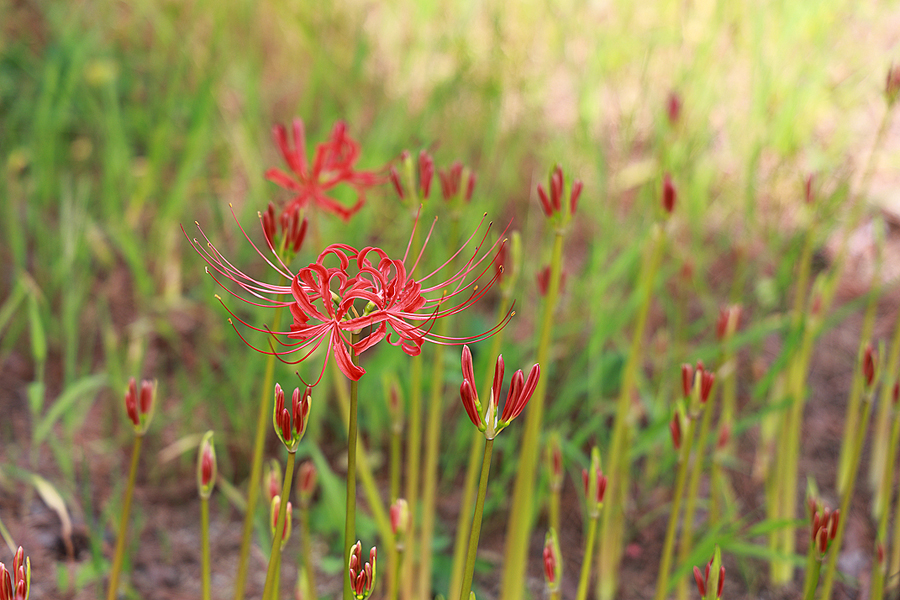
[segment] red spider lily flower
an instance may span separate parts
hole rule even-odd
[[[382,340],[402,348],[410,357],[420,354],[423,342],[458,345],[485,339],[503,328],[514,314],[513,309],[492,329],[473,336],[456,338],[436,334],[430,331],[437,320],[462,312],[483,297],[497,280],[496,274],[483,286],[478,282],[492,267],[491,257],[506,240],[499,240],[482,253],[491,225],[487,227],[470,257],[454,272],[443,279],[452,262],[462,254],[479,232],[481,225],[447,261],[430,273],[418,278],[414,276],[433,230],[433,223],[423,246],[412,265],[407,266],[413,235],[402,259],[392,259],[381,248],[367,247],[360,250],[344,244],[334,244],[323,250],[316,261],[294,273],[277,255],[274,261],[267,258],[244,233],[246,239],[263,258],[289,285],[275,285],[256,280],[233,266],[204,236],[205,246],[195,238],[191,243],[208,264],[207,270],[226,291],[251,305],[265,307],[288,307],[293,318],[288,330],[276,332],[251,325],[229,310],[231,316],[249,329],[271,335],[279,344],[268,349],[258,348],[241,336],[246,343],[260,352],[277,356],[284,362],[300,363],[325,344],[326,356],[314,386],[321,380],[325,365],[332,356],[343,373],[352,380],[358,380],[366,371],[351,360],[350,350],[360,354]],[[224,279],[230,280],[240,291],[233,291],[224,285]],[[295,353],[301,356],[290,362],[285,358]],[[359,336],[358,341],[351,342],[354,334]]]
[[[377,552],[375,547],[371,548],[369,562],[363,564],[362,559],[362,549],[361,542],[359,541],[351,548],[348,564],[348,576],[350,580],[351,589],[356,600],[364,600],[370,596],[374,588],[376,573],[376,564]]]
[[[0,562],[0,600],[28,600],[30,591],[31,569],[30,558],[24,556],[24,549],[20,546],[14,556],[12,573],[8,570],[4,563]]]
[[[346,123],[340,122],[335,124],[328,141],[316,147],[315,155],[311,164],[307,160],[305,135],[303,121],[299,118],[294,120],[292,125],[293,143],[289,142],[287,129],[280,124],[273,128],[274,138],[288,166],[290,174],[273,167],[264,173],[267,179],[296,194],[283,211],[288,214],[305,208],[311,203],[348,221],[350,217],[361,209],[365,201],[365,190],[381,182],[381,177],[374,172],[354,170],[354,165],[360,155],[360,145],[347,134]],[[328,191],[343,183],[353,187],[357,194],[357,201],[353,206],[347,207],[328,195]]]
[[[816,510],[811,520],[811,542],[821,556],[827,552],[836,535],[838,527],[840,514],[840,510],[834,510],[832,513],[826,506],[820,511]]]
[[[305,433],[307,424],[311,400],[312,389],[309,385],[301,396],[300,388],[294,388],[290,410],[285,405],[285,396],[280,384],[275,383],[275,404],[273,412],[273,424],[277,435],[290,453],[296,452],[300,441]]]
[[[474,379],[474,372],[471,355],[468,346],[464,346],[462,354],[462,364],[463,382],[460,389],[461,400],[470,419],[477,428],[484,433],[487,439],[492,440],[521,413],[535,390],[540,376],[540,368],[538,364],[534,364],[526,380],[521,368],[513,375],[501,415],[498,418],[498,401],[503,382],[504,366],[502,355],[497,357],[491,395],[485,412],[482,416],[482,405],[479,399]]]
[[[201,498],[208,499],[212,492],[215,485],[217,470],[217,464],[214,445],[213,444],[213,431],[208,431],[203,437],[201,441],[197,469],[197,474],[198,490]]]

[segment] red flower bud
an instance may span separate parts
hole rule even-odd
[[[681,443],[681,422],[679,417],[677,413],[673,417],[673,418],[670,422],[670,431],[673,444],[676,450],[680,449]]]
[[[676,202],[677,193],[670,174],[666,173],[664,177],[663,185],[662,200],[663,207],[667,213],[671,214],[673,212]]]
[[[867,388],[871,388],[873,384],[875,375],[877,353],[873,348],[870,342],[865,348],[862,367],[864,379]]]
[[[684,398],[689,398],[693,387],[693,366],[687,363],[683,363],[681,368],[682,372],[682,378],[683,394]]]

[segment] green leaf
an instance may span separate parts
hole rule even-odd
[[[64,391],[37,424],[34,431],[33,440],[36,445],[43,442],[49,434],[55,422],[82,398],[97,391],[106,385],[107,379],[105,374],[97,374],[80,379],[68,387]]]

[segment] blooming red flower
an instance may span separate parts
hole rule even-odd
[[[297,118],[292,123],[293,144],[289,141],[287,130],[283,125],[276,125],[273,130],[274,138],[288,166],[290,174],[274,167],[265,172],[266,178],[296,194],[284,209],[282,213],[290,214],[313,203],[347,221],[350,217],[361,209],[365,201],[365,191],[383,180],[375,172],[354,170],[354,165],[360,155],[360,145],[347,134],[346,124],[340,121],[335,124],[329,140],[317,146],[312,164],[307,161],[303,120]],[[329,195],[328,191],[342,183],[348,184],[357,191],[357,202],[348,208]]]
[[[209,243],[204,245],[195,239],[191,242],[209,265],[207,271],[232,295],[252,305],[266,307],[288,307],[294,320],[287,331],[274,332],[251,325],[229,310],[231,316],[252,330],[271,334],[280,346],[267,349],[258,348],[242,339],[260,352],[274,355],[291,364],[302,362],[324,343],[326,351],[325,364],[332,355],[343,373],[352,380],[358,380],[366,371],[351,361],[350,349],[359,354],[383,340],[400,347],[410,356],[418,355],[424,342],[453,345],[479,341],[499,331],[513,315],[512,311],[492,329],[474,336],[454,338],[431,333],[435,320],[459,313],[478,301],[498,279],[496,273],[484,287],[477,283],[486,272],[493,271],[491,257],[504,242],[498,241],[482,253],[490,228],[489,224],[470,258],[443,281],[435,281],[475,238],[478,228],[454,255],[432,272],[419,278],[414,276],[431,233],[413,264],[407,267],[410,247],[402,259],[393,259],[381,248],[367,247],[360,250],[345,244],[334,244],[326,248],[314,262],[294,273],[278,258],[270,260],[247,238],[261,257],[291,285],[268,284],[257,280],[237,269]],[[237,285],[241,292],[236,292],[225,286],[217,274]],[[299,352],[299,359],[289,361],[284,357]],[[324,365],[314,385],[321,380]],[[353,334],[360,336],[353,342]]]

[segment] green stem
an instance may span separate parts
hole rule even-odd
[[[128,479],[120,521],[119,530],[112,569],[110,575],[108,592],[107,596],[108,600],[115,600],[117,596],[119,576],[124,559],[125,543],[127,537],[129,518],[139,458],[143,435],[135,435]]]
[[[661,227],[657,226],[652,230],[649,240],[650,246],[645,252],[638,281],[642,287],[640,308],[636,320],[627,362],[624,369],[617,405],[610,450],[610,470],[606,495],[609,500],[601,518],[600,537],[600,549],[598,559],[598,588],[597,597],[601,600],[611,600],[616,593],[624,532],[624,512],[629,481],[629,440],[631,432],[629,417],[633,391],[636,384],[638,367],[642,362],[643,337],[657,273],[665,244],[666,236]]]
[[[346,496],[344,543],[342,549],[342,554],[348,553],[354,543],[356,508],[356,478],[358,425],[357,421],[358,403],[358,381],[350,380],[350,405],[348,435],[348,463]],[[349,567],[345,565],[343,594],[344,600],[350,600],[352,596],[348,571]],[[358,341],[358,334],[353,334],[351,344],[351,360],[354,365],[358,365],[358,354],[352,349],[352,345]]]
[[[580,574],[576,600],[585,600],[587,596],[587,592],[590,579],[591,563],[595,542],[596,532],[599,520],[599,513],[589,520],[588,530],[585,545],[584,555]]]
[[[13,539],[10,534],[8,530],[3,523],[2,519],[0,519],[0,537],[2,537],[8,548],[11,554],[15,554],[17,550],[17,546],[14,544]]]
[[[405,553],[402,547],[398,545],[397,551],[395,554],[395,559],[393,562],[393,570],[392,577],[389,583],[389,587],[388,600],[397,600],[399,595],[399,584],[402,564]]]
[[[544,404],[550,369],[546,368],[539,380],[525,416],[525,429],[520,448],[519,465],[508,522],[504,558],[504,567],[501,586],[501,600],[518,600],[522,597],[527,562],[528,540],[531,534],[537,457],[540,448],[539,437],[543,415]],[[537,363],[543,366],[549,366],[549,349],[555,322],[553,318],[559,295],[562,266],[562,258],[565,234],[564,229],[557,229],[552,250],[548,291],[544,303],[537,353]]]
[[[881,505],[881,511],[877,516],[876,543],[882,544],[883,551],[886,551],[887,543],[888,516],[891,496],[893,488],[895,459],[900,438],[900,415],[897,411],[897,406],[888,401],[889,396],[881,395],[881,401],[893,408],[894,417],[890,432],[882,476],[877,491],[876,506]],[[879,562],[876,551],[876,558],[873,562],[871,598],[880,598],[883,593],[885,577],[885,560]],[[894,536],[892,545],[896,548],[900,543],[900,538]]]
[[[300,509],[301,541],[302,545],[303,561],[306,570],[307,578],[306,582],[308,587],[304,590],[305,596],[308,600],[317,600],[317,593],[315,579],[315,566],[312,560],[311,538],[309,524],[309,505],[301,504]]]
[[[815,540],[811,540],[808,551],[807,560],[806,576],[804,586],[804,600],[814,600],[815,591],[818,584],[821,568],[821,562],[817,557],[818,550]]]
[[[493,446],[493,440],[486,440],[477,497],[470,535],[462,590],[459,596],[460,600],[469,600],[474,572],[475,563],[483,516],[483,512],[490,469],[490,464]]]
[[[285,470],[278,516],[274,530],[271,549],[262,600],[277,600],[278,592],[276,585],[278,567],[280,563],[280,559],[287,508],[293,478],[295,462],[295,453],[289,452]]]
[[[210,600],[211,596],[210,552],[209,529],[209,500],[205,497],[201,497],[201,532],[202,554],[202,594],[203,600]]]
[[[422,436],[421,424],[422,414],[421,390],[423,365],[421,355],[411,358],[410,400],[408,437],[406,451],[406,488],[405,492],[411,516],[407,536],[411,558],[404,562],[402,582],[403,588],[402,592],[403,598],[408,600],[412,598],[413,578],[412,574],[414,559],[416,553],[414,541],[416,540],[416,516],[419,510],[419,484]]]
[[[655,600],[663,600],[666,596],[674,546],[674,541],[682,499],[684,491],[688,467],[690,460],[696,426],[695,419],[690,418],[687,433],[684,439],[672,502],[661,561],[659,570]]]
[[[837,533],[831,545],[821,597],[825,600],[830,599],[835,575],[837,558],[841,549],[844,531],[849,518],[849,507],[855,485],[855,478],[851,478],[841,496],[840,516]],[[860,421],[859,431],[861,432],[867,429],[873,399],[868,395],[864,401],[863,411]],[[852,472],[856,472],[862,451],[864,435],[857,435],[855,442],[851,467]]]
[[[715,396],[715,390],[712,390],[707,405],[702,407],[703,413],[699,437],[699,446],[695,457],[690,467],[690,476],[688,482],[681,536],[679,540],[679,561],[682,565],[687,562],[693,543],[693,527],[695,510],[699,488],[700,476],[704,462],[703,457],[711,424],[712,409],[709,405]],[[680,578],[677,590],[679,600],[688,600],[688,578]]]
[[[455,536],[450,591],[448,598],[457,598],[460,592],[467,551],[467,545],[479,470],[479,457],[483,455],[484,435],[479,431],[473,428],[462,497]],[[499,355],[503,336],[503,329],[492,337],[491,349],[486,356],[494,357]],[[498,309],[498,320],[502,319],[506,314],[509,308],[510,299],[508,294],[502,294]],[[490,389],[492,381],[494,365],[489,360],[485,372],[485,383],[483,389]]]
[[[395,502],[399,497],[401,467],[400,463],[401,455],[401,431],[392,431],[391,435],[390,452],[390,499],[391,503]]]
[[[263,383],[259,400],[256,429],[254,440],[254,447],[247,493],[247,502],[243,525],[238,567],[235,584],[234,596],[235,600],[243,600],[248,570],[248,559],[252,536],[254,519],[259,494],[262,469],[264,441],[271,417],[273,393],[273,385],[275,356],[270,354],[267,359]],[[281,306],[276,306],[273,318],[273,325],[272,330],[276,331],[280,322]]]
[[[444,370],[444,346],[436,345],[433,359],[432,382],[425,442],[426,443],[422,503],[421,541],[419,547],[420,562],[417,598],[428,598],[431,590],[432,552],[432,544],[435,520],[435,513],[439,443],[441,435],[443,410]],[[447,320],[442,320],[438,326],[438,336],[447,336]]]
[[[891,450],[897,446],[887,444],[891,426],[890,416],[892,404],[889,400],[892,395],[892,387],[897,380],[897,366],[900,361],[900,311],[898,317],[885,366],[885,374],[882,378],[881,392],[879,396],[881,400],[877,414],[870,466],[870,483],[873,490],[877,489],[883,481],[882,476],[884,465],[887,460]],[[882,512],[889,509],[888,503],[882,503],[880,496],[876,495],[873,507],[874,516],[879,519]]]

